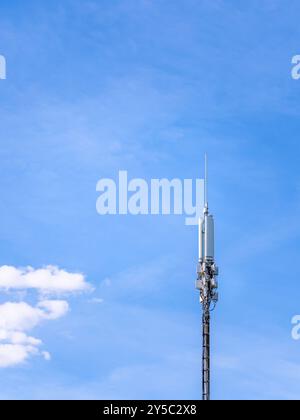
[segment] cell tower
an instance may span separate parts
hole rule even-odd
[[[218,270],[214,260],[214,221],[213,216],[209,213],[207,195],[207,157],[205,156],[205,195],[203,217],[199,219],[199,260],[197,270],[197,276],[196,287],[200,292],[200,303],[202,304],[203,312],[202,318],[203,338],[202,376],[202,390],[203,400],[206,401],[210,400],[210,313],[215,307],[218,300],[218,283],[216,279],[218,275]]]

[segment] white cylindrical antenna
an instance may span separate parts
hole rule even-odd
[[[205,242],[204,248],[205,248],[204,252],[204,256],[206,260],[213,260],[214,258],[214,220],[212,215],[206,215],[205,218],[205,225],[204,229],[205,231],[205,235],[204,244]]]
[[[198,225],[199,231],[199,237],[198,241],[199,251],[199,261],[202,262],[203,262],[204,258],[204,220],[203,218],[199,218],[199,227]]]

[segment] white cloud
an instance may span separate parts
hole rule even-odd
[[[38,353],[38,349],[34,346],[19,345],[13,344],[0,344],[0,368],[9,367],[14,366],[23,362],[30,356]]]
[[[2,266],[0,269],[0,289],[9,290],[13,289],[18,290],[35,289],[44,293],[70,293],[91,290],[91,286],[86,282],[83,274],[77,273],[71,273],[54,266],[49,266],[39,269],[33,269],[31,266],[23,269],[10,266]]]
[[[49,352],[45,351],[44,351],[40,353],[42,354],[42,355],[46,361],[50,361],[51,360],[51,356]]]
[[[41,340],[26,335],[25,333],[17,331],[0,330],[0,342],[3,341],[8,341],[12,343],[13,344],[18,344],[27,345],[38,346],[42,344]]]
[[[54,320],[59,318],[63,316],[67,313],[69,309],[69,305],[66,301],[52,300],[45,300],[47,301],[43,301],[39,302],[38,307],[44,309],[43,316],[48,319],[50,320]]]
[[[42,355],[47,360],[51,359],[50,353],[44,351],[40,352],[39,348],[42,344],[42,341],[26,334],[26,331],[30,330],[45,321],[50,320],[55,320],[63,316],[68,312],[69,308],[68,302],[59,300],[46,300],[38,303],[37,306],[31,306],[25,302],[6,302],[0,306],[0,368],[14,366],[25,361],[32,355]]]
[[[50,352],[38,350],[43,343],[41,340],[27,334],[28,331],[36,327],[46,321],[56,320],[64,316],[69,310],[69,303],[65,300],[44,299],[43,296],[53,294],[62,294],[92,290],[92,287],[87,283],[83,274],[77,273],[71,273],[54,266],[49,266],[39,269],[35,269],[28,267],[24,269],[16,268],[12,266],[2,266],[0,269],[0,289],[7,291],[12,291],[18,294],[22,301],[18,302],[7,302],[0,305],[0,368],[15,366],[25,361],[30,357],[34,355],[40,355],[47,361],[51,360]],[[34,307],[24,301],[27,290],[36,290],[40,295],[40,300]]]
[[[11,302],[7,302],[4,304],[0,305],[0,328],[4,330],[12,331],[17,330],[22,331],[31,329],[39,323],[42,316],[42,311],[39,309],[33,307],[24,302],[16,303]]]

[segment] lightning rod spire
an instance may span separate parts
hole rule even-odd
[[[205,154],[205,173],[204,190],[204,203],[205,207],[208,207],[208,174],[208,163],[207,154]]]

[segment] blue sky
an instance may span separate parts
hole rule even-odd
[[[37,325],[30,333],[41,340],[43,349],[51,354],[51,361],[37,355],[16,366],[0,369],[0,398],[195,399],[200,398],[201,364],[200,307],[194,285],[197,257],[197,228],[185,226],[184,216],[154,217],[111,216],[101,217],[96,213],[96,184],[101,177],[116,178],[119,170],[127,170],[131,178],[199,178],[203,172],[203,156],[207,151],[210,161],[210,206],[216,218],[217,258],[220,269],[220,301],[213,316],[213,397],[223,399],[239,398],[298,399],[300,395],[300,343],[291,339],[291,318],[300,313],[298,252],[300,239],[299,117],[300,111],[300,82],[291,78],[291,58],[300,52],[299,1],[255,0],[247,3],[228,0],[123,0],[3,1],[0,8],[0,53],[7,59],[7,80],[0,80],[1,142],[0,265],[36,268],[53,265],[71,272],[82,272],[95,291],[66,296],[70,309],[62,318]],[[3,291],[0,302],[26,302],[33,305],[40,299],[36,292],[18,293]]]

